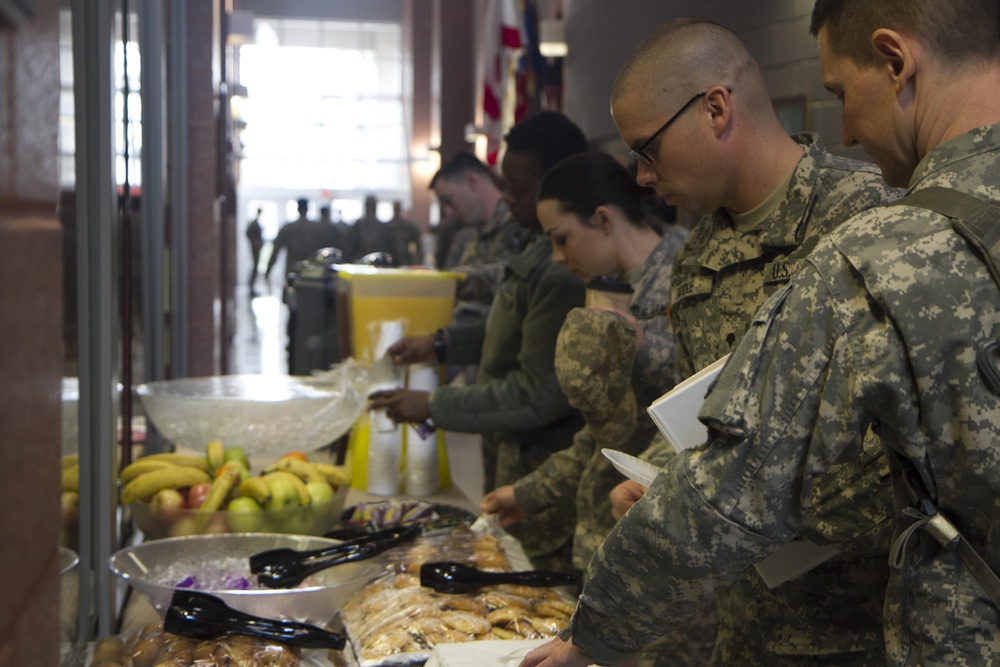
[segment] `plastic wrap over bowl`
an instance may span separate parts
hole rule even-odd
[[[148,418],[162,435],[177,445],[199,450],[210,440],[220,440],[227,447],[241,446],[248,455],[281,453],[291,450],[309,451],[325,446],[345,434],[360,414],[364,404],[364,398],[346,374],[320,382],[308,377],[284,375],[233,375],[161,380],[140,385],[137,390]]]
[[[249,556],[263,551],[278,548],[305,550],[335,546],[339,541],[318,537],[262,533],[257,534],[202,535],[156,540],[128,547],[113,554],[109,560],[110,569],[147,599],[162,617],[165,613],[175,589],[188,578],[217,579],[221,568],[235,577],[253,578],[249,571]],[[293,620],[316,624],[325,624],[333,618],[347,599],[384,570],[387,563],[380,556],[371,559],[337,565],[311,575],[300,587],[289,589],[206,587],[199,584],[183,586],[216,595],[233,609],[270,619]]]

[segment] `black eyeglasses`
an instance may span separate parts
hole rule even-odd
[[[635,160],[651,166],[653,160],[645,151],[652,143],[659,136],[698,99],[706,95],[708,90],[699,92],[688,101],[643,143],[639,147],[629,150],[629,155]]]

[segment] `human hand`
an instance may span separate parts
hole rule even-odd
[[[519,667],[587,667],[594,662],[584,653],[573,645],[571,641],[567,642],[559,638],[555,638],[529,652],[521,662]]]
[[[436,359],[433,345],[434,338],[430,335],[403,338],[387,348],[386,353],[395,364],[428,362]]]
[[[421,391],[402,389],[392,389],[373,392],[369,397],[369,408],[373,410],[385,409],[387,417],[397,423],[404,422],[420,423],[431,417],[429,406],[430,393],[426,391]]]
[[[627,511],[630,507],[642,497],[646,491],[646,487],[631,479],[622,482],[612,489],[610,496],[612,507],[612,513],[616,521],[620,519]]]
[[[505,528],[512,524],[524,519],[525,515],[516,501],[513,485],[504,485],[486,494],[480,502],[480,508],[483,513],[497,515],[501,526]]]

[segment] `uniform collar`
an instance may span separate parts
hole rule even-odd
[[[992,151],[996,151],[1000,143],[1000,123],[978,127],[951,139],[931,149],[918,164],[910,180],[908,191],[915,189],[922,181],[933,177],[943,170],[947,169],[957,161]]]

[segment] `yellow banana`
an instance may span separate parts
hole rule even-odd
[[[142,474],[157,469],[176,466],[176,464],[164,460],[144,458],[140,458],[122,469],[119,474],[119,481],[122,486],[126,485]]]
[[[205,513],[218,511],[227,499],[232,490],[236,487],[240,477],[239,472],[236,468],[230,467],[221,471],[212,483],[211,489],[198,509],[199,513]]]
[[[241,482],[238,489],[238,495],[251,497],[263,506],[267,503],[271,496],[270,486],[265,478],[257,476],[258,477],[249,477]]]
[[[325,476],[313,467],[312,463],[296,458],[287,456],[280,459],[264,470],[265,472],[282,471],[290,472],[300,478],[303,482],[307,483],[317,481],[327,481]]]
[[[327,482],[336,487],[349,485],[351,480],[350,473],[346,466],[339,466],[317,462],[313,462],[312,466],[323,475]]]
[[[121,502],[126,505],[139,500],[148,500],[159,490],[170,487],[175,488],[187,487],[197,483],[210,482],[211,480],[207,472],[195,467],[177,465],[164,468],[155,469],[138,476],[121,490]]]
[[[208,471],[208,463],[206,458],[201,456],[170,452],[147,455],[141,458],[148,460],[159,460],[169,462],[179,466],[192,467],[200,469],[206,472]]]
[[[300,505],[308,505],[311,501],[311,497],[302,479],[296,475],[287,471],[277,470],[266,474],[264,479],[283,477],[288,479],[294,486],[298,495]]]
[[[69,454],[62,456],[61,461],[61,468],[67,468],[79,465],[79,454]]]
[[[225,463],[225,450],[221,441],[217,440],[212,440],[207,443],[206,450],[206,456],[209,472],[214,472]]]
[[[61,474],[61,487],[62,491],[79,491],[79,466],[73,466],[71,467],[63,468]]]

